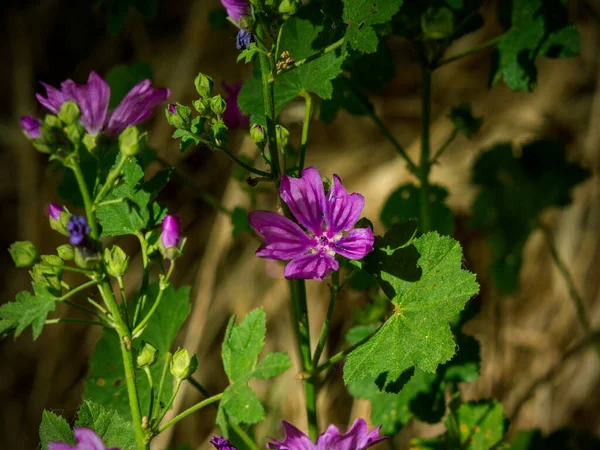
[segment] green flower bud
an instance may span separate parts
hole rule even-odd
[[[32,242],[28,241],[17,241],[10,245],[9,252],[11,256],[16,267],[19,268],[28,267],[34,264],[37,260],[39,255],[36,246]]]
[[[225,101],[221,95],[217,95],[217,96],[211,98],[210,103],[210,107],[213,113],[219,116],[220,116],[225,112],[227,105]]]
[[[284,127],[280,125],[277,125],[276,128],[277,144],[279,149],[283,151],[287,146],[288,145],[289,137],[289,131]]]
[[[61,259],[66,261],[73,260],[74,256],[74,251],[73,247],[69,244],[63,244],[57,248],[57,253],[58,255]]]
[[[169,104],[165,112],[168,123],[178,129],[182,129],[189,130],[191,123],[191,108],[187,106],[178,104]]]
[[[99,149],[98,145],[99,137],[101,135],[95,135],[85,134],[83,137],[83,143],[87,150],[92,154]]]
[[[119,143],[119,148],[122,154],[126,156],[132,156],[136,155],[144,148],[147,141],[147,133],[140,133],[136,126],[132,126],[127,128],[120,134],[118,139]]]
[[[33,139],[31,142],[35,149],[42,153],[48,154],[52,153],[52,150],[48,144],[45,140],[46,139]]]
[[[208,131],[208,133],[211,139],[215,144],[220,146],[223,143],[227,141],[227,134],[228,128],[222,120],[218,120],[212,125]]]
[[[114,245],[110,250],[107,248],[104,249],[104,261],[106,265],[107,272],[112,276],[116,278],[124,275],[128,269],[128,265],[129,257],[118,245]]]
[[[56,296],[60,296],[61,292],[62,292],[61,279],[62,268],[47,264],[43,262],[35,265],[30,273],[32,278],[35,283],[47,288],[50,293]]]
[[[214,83],[211,77],[205,75],[201,73],[199,73],[194,82],[197,91],[201,98],[204,98],[212,96],[212,94]]]
[[[435,8],[430,6],[421,17],[421,28],[426,37],[430,39],[444,39],[449,37],[452,35],[454,28],[454,16],[451,10],[445,7]]]
[[[44,132],[44,128],[62,128],[62,123],[60,119],[56,116],[51,114],[47,114],[44,119],[44,124],[48,126],[46,127],[42,127],[42,133]]]
[[[210,105],[208,100],[204,99],[200,99],[192,102],[192,104],[195,110],[202,116],[203,116],[209,111]]]
[[[42,259],[42,263],[50,267],[58,274],[62,273],[64,265],[64,261],[58,256],[56,255],[44,255],[40,258]]]
[[[82,141],[85,134],[85,128],[77,124],[72,124],[67,126],[65,130],[68,138],[72,143],[76,144]]]
[[[58,220],[55,220],[51,215],[49,218],[49,223],[51,228],[56,231],[65,236],[69,236],[69,233],[67,229],[68,222],[71,214],[65,211],[61,211],[58,216]]]
[[[298,8],[298,4],[296,0],[282,0],[280,4],[279,3],[278,12],[286,19],[296,13]]]
[[[65,125],[73,125],[78,123],[80,116],[80,111],[79,107],[75,102],[71,101],[66,101],[61,107],[59,112],[58,117]]]
[[[186,349],[178,349],[173,356],[170,366],[170,370],[172,375],[178,380],[184,380],[190,377],[196,370],[198,366],[198,360],[196,354],[195,354],[190,357]]]
[[[259,148],[263,149],[265,145],[266,139],[266,135],[264,129],[261,125],[257,124],[255,124],[251,127],[250,132],[250,136],[252,140]]]
[[[89,249],[85,247],[76,247],[74,255],[74,261],[77,266],[81,268],[88,269],[92,269],[96,268],[101,261],[101,257],[99,253]]]
[[[152,366],[157,360],[158,356],[158,349],[148,342],[142,341],[141,347],[136,358],[136,364],[137,368],[141,369]]]

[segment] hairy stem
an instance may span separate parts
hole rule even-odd
[[[299,171],[300,172],[304,169],[306,148],[307,148],[308,135],[309,135],[312,116],[313,111],[312,102],[312,98],[309,92],[305,92],[301,94],[305,100],[305,113],[302,131],[300,147]]]
[[[144,308],[148,290],[149,282],[149,265],[150,263],[147,252],[148,252],[148,245],[146,240],[142,233],[138,231],[135,234],[138,239],[139,240],[142,254],[143,268],[143,278],[142,283],[140,289],[140,297],[137,301],[132,324],[137,329],[136,325],[139,317],[139,315]]]
[[[339,271],[337,271],[332,273],[332,279],[330,299],[328,308],[325,319],[315,351],[313,356],[312,363],[313,368],[317,366],[325,345],[327,338],[330,323],[339,291]]]
[[[184,411],[169,421],[159,428],[155,434],[156,435],[178,422],[189,415],[197,411],[202,408],[220,400],[223,394],[222,393],[217,395],[210,397],[200,402]]]
[[[326,54],[336,50],[343,45],[345,41],[345,37],[339,40],[320,50],[312,54],[307,57],[297,61],[290,67],[279,72],[278,74],[280,74],[291,71],[308,63],[317,59]]]
[[[106,181],[100,191],[97,195],[94,202],[97,206],[110,191],[112,188],[115,180],[120,176],[122,168],[129,157],[124,155],[121,152],[119,161],[116,167],[114,168],[108,173]]]
[[[164,292],[169,286],[169,281],[174,269],[175,265],[175,261],[171,261],[170,267],[168,272],[164,279],[160,281],[159,292],[155,301],[150,310],[147,314],[140,322],[135,328],[132,333],[134,340],[142,332],[152,316],[157,309],[162,299]]]
[[[478,52],[493,46],[497,44],[504,35],[501,35],[494,38],[463,53],[447,58],[441,60],[436,64],[436,68],[438,68],[453,62],[464,58]]]
[[[98,240],[98,228],[95,217],[92,200],[86,184],[85,179],[78,162],[74,160],[70,162],[70,168],[72,169],[82,196],[86,212],[87,220],[91,230],[90,236],[95,240]]]

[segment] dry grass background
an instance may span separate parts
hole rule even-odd
[[[484,129],[471,141],[459,136],[433,170],[431,179],[450,188],[449,204],[458,218],[456,236],[465,248],[467,266],[476,273],[482,286],[480,315],[468,325],[468,331],[481,340],[483,365],[481,379],[464,387],[464,398],[497,397],[510,418],[532,382],[558,363],[571,346],[583,337],[571,300],[540,233],[533,234],[526,247],[519,292],[511,297],[502,297],[489,286],[488,253],[483,236],[468,229],[465,224],[477,190],[469,183],[471,165],[481,150],[499,141],[523,142],[539,136],[566,140],[570,159],[588,167],[594,175],[574,191],[574,203],[566,209],[548,212],[544,217],[584,299],[592,323],[600,327],[600,280],[598,276],[600,209],[599,161],[600,155],[600,23],[589,12],[599,7],[574,1],[569,5],[582,37],[581,56],[569,60],[540,62],[540,84],[534,94],[514,93],[502,85],[487,91],[488,55],[484,52],[444,67],[434,74],[432,137],[434,146],[441,144],[452,130],[446,115],[452,105],[471,100],[475,113],[485,117]],[[207,16],[219,0],[161,2],[158,19],[147,25],[133,14],[119,38],[105,37],[102,13],[85,2],[47,1],[3,6],[1,62],[0,187],[3,248],[14,240],[31,239],[47,254],[62,242],[48,227],[44,209],[48,203],[59,200],[54,190],[58,177],[20,134],[16,118],[35,109],[36,80],[41,78],[55,83],[71,75],[82,81],[92,68],[104,73],[118,62],[144,60],[154,65],[156,84],[170,86],[173,99],[188,104],[194,96],[192,80],[199,70],[230,83],[248,75],[248,69],[235,64],[233,33],[211,31]],[[268,320],[267,350],[286,350],[295,356],[284,280],[267,277],[265,262],[253,256],[257,244],[250,236],[232,240],[228,217],[214,211],[183,186],[172,182],[160,199],[182,218],[188,240],[186,253],[176,270],[175,285],[192,284],[193,311],[180,336],[180,344],[198,352],[201,363],[196,377],[214,393],[226,385],[220,361],[220,343],[228,317],[264,305]],[[39,340],[33,343],[28,332],[15,342],[6,339],[0,345],[0,448],[35,449],[37,428],[44,407],[71,418],[80,402],[87,362],[100,333],[96,329],[75,325],[48,325]],[[306,160],[326,174],[339,173],[350,191],[360,191],[367,199],[365,215],[374,219],[391,191],[411,178],[403,163],[369,119],[341,114],[330,127],[315,121]],[[510,430],[537,427],[549,432],[564,425],[600,434],[598,415],[600,363],[589,349],[571,358],[551,380],[541,385],[522,407]],[[397,68],[396,79],[373,99],[377,112],[413,157],[418,154],[420,106],[418,65],[408,45],[398,38],[390,41]],[[223,156],[200,148],[181,155],[161,114],[148,124],[152,144],[162,157],[192,177],[198,185],[221,198],[225,206],[245,205],[247,198],[235,181],[226,181],[232,166]],[[255,384],[269,408],[268,419],[257,428],[258,443],[279,431],[281,417],[302,426],[305,422],[302,386],[292,370],[268,384]],[[368,402],[353,401],[344,390],[340,376],[334,376],[318,397],[321,426],[331,423],[344,426],[356,416],[368,416]],[[213,428],[214,410],[191,416],[157,442],[156,448],[166,448],[167,442],[205,449]],[[12,268],[6,252],[1,253],[2,302],[29,286],[26,273]],[[307,282],[313,340],[326,313],[327,283]],[[355,293],[343,292],[331,329],[340,333],[351,325],[352,311],[365,301]],[[493,22],[454,45],[449,53],[460,53],[499,33]],[[435,434],[439,428],[413,423],[395,441],[397,448],[406,448],[410,436]],[[281,117],[297,137],[302,117],[302,105],[292,105]],[[242,131],[232,138],[232,148],[252,155],[253,146]],[[124,239],[118,242],[134,255],[130,267],[142,267],[134,240]],[[179,410],[199,399],[195,391],[186,389],[175,407]],[[273,208],[275,196],[260,195],[259,205]],[[126,282],[130,287],[140,280],[140,272],[134,269]],[[332,339],[330,346],[342,345],[339,339]],[[77,314],[59,307],[58,313]]]

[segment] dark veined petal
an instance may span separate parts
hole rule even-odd
[[[325,446],[321,445],[321,435],[318,440],[317,450],[328,450],[332,449],[339,450],[364,450],[378,442],[388,438],[385,436],[379,436],[379,427],[368,433],[367,430],[367,425],[363,418],[357,418],[354,423],[347,433],[340,435],[336,438],[332,435],[329,439],[329,446]]]
[[[221,0],[222,4],[225,8],[229,17],[234,20],[237,24],[242,16],[250,16],[250,8],[248,0]]]
[[[102,131],[106,122],[110,97],[110,87],[96,72],[92,71],[89,76],[86,84],[79,85],[71,80],[64,81],[61,86],[66,100],[71,100],[77,103],[80,109],[81,115],[80,122],[86,129],[89,134],[95,135]]]
[[[40,83],[45,87],[46,93],[46,97],[44,97],[40,94],[36,94],[36,97],[40,104],[50,111],[54,114],[58,114],[59,110],[62,105],[66,100],[62,92],[59,90],[43,82]]]
[[[349,194],[343,186],[339,177],[335,174],[333,185],[329,191],[327,197],[327,206],[325,214],[325,218],[327,225],[327,233],[330,238],[341,231],[349,231],[356,223],[359,219],[365,204],[365,200],[363,196],[357,193]]]
[[[339,270],[339,264],[336,260],[335,257],[325,252],[318,252],[297,257],[287,264],[284,273],[285,278],[290,279],[310,279],[322,281],[325,276],[331,272]]]
[[[306,228],[317,236],[322,234],[323,230],[322,226],[326,207],[326,202],[323,184],[319,171],[314,167],[308,167],[302,171],[302,178],[292,178],[288,176],[283,176],[281,181],[280,192],[280,196],[286,203],[298,221]]]
[[[346,236],[342,236],[333,246],[333,250],[340,255],[349,259],[356,260],[361,259],[373,250],[374,236],[372,230],[369,228],[357,228],[350,231]]]
[[[286,435],[284,440],[280,441],[273,438],[269,438],[273,442],[267,442],[267,448],[273,450],[314,450],[315,446],[308,436],[287,421],[283,421],[283,425],[285,430]]]
[[[119,134],[125,129],[138,123],[148,118],[152,114],[152,109],[167,100],[170,94],[169,89],[163,88],[153,89],[151,81],[146,79],[140,82],[133,87],[114,110],[108,122],[107,130],[110,135],[115,136]]]
[[[289,260],[303,255],[313,248],[313,240],[295,223],[289,219],[273,212],[272,211],[254,211],[249,214],[249,221],[252,227],[261,235],[265,238],[265,242],[258,250],[256,255],[263,258],[283,260]]]

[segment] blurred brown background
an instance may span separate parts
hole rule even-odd
[[[482,376],[477,382],[464,386],[465,399],[493,396],[501,400],[509,418],[533,381],[553,367],[583,334],[564,283],[539,232],[528,240],[518,294],[503,298],[489,286],[489,255],[483,236],[465,227],[477,191],[470,182],[471,165],[481,150],[499,141],[525,142],[536,137],[559,138],[568,144],[569,158],[592,170],[592,177],[574,190],[574,203],[566,209],[548,212],[543,218],[556,236],[558,248],[583,296],[592,324],[600,325],[599,159],[600,155],[600,27],[598,2],[574,0],[568,6],[581,34],[581,55],[575,59],[539,61],[539,86],[534,94],[514,93],[502,85],[488,91],[489,53],[483,52],[435,71],[432,131],[433,146],[439,146],[453,130],[447,116],[450,107],[469,100],[475,113],[486,118],[482,131],[471,140],[459,136],[433,170],[432,179],[450,188],[449,203],[457,218],[456,236],[465,248],[466,266],[479,275],[481,313],[466,329],[482,342]],[[60,201],[54,189],[60,175],[50,169],[45,156],[35,152],[18,127],[18,116],[39,111],[34,98],[39,79],[55,85],[69,76],[82,83],[91,69],[105,75],[116,63],[146,61],[154,68],[155,84],[171,88],[171,100],[188,103],[194,98],[193,78],[200,71],[212,75],[218,85],[247,77],[250,68],[235,64],[235,30],[213,31],[207,18],[219,0],[160,1],[157,17],[148,23],[133,11],[119,35],[113,38],[106,33],[106,8],[95,2],[68,0],[2,1],[2,44],[0,48],[0,148],[1,248],[16,240],[33,240],[45,254],[53,252],[64,240],[47,226],[46,204]],[[218,214],[192,192],[174,180],[161,196],[172,212],[181,215],[188,241],[185,255],[176,272],[175,284],[192,284],[193,312],[180,337],[180,344],[197,351],[201,362],[197,377],[213,393],[226,386],[220,360],[220,342],[228,317],[264,305],[268,316],[268,349],[285,350],[296,356],[289,321],[286,282],[267,277],[265,262],[253,256],[257,243],[247,235],[232,241],[228,216]],[[80,402],[87,362],[99,335],[99,330],[70,324],[47,326],[39,340],[32,343],[29,329],[14,343],[10,338],[0,343],[0,448],[33,449],[37,444],[37,430],[44,407],[71,419]],[[307,162],[326,174],[339,173],[350,191],[360,191],[367,199],[365,215],[375,219],[390,192],[411,178],[403,162],[369,119],[341,114],[330,127],[315,121],[309,143]],[[521,410],[510,430],[537,427],[547,432],[567,425],[599,435],[600,365],[597,356],[589,349],[572,357],[554,377],[540,385]],[[398,75],[382,93],[372,96],[377,112],[415,159],[419,147],[420,81],[418,65],[410,46],[399,38],[390,39]],[[170,137],[171,130],[160,112],[147,125],[152,145],[162,157],[191,176],[200,187],[221,198],[226,207],[247,206],[247,198],[235,181],[227,181],[232,166],[224,156],[199,147],[182,155]],[[255,385],[269,406],[267,420],[256,429],[260,446],[267,435],[280,435],[279,421],[282,417],[304,428],[303,393],[294,369],[270,383]],[[357,416],[368,417],[368,401],[354,401],[344,390],[340,374],[324,387],[318,401],[322,428],[331,422],[343,427]],[[158,443],[156,449],[188,443],[194,448],[207,448],[215,412],[209,410],[189,417]],[[29,288],[27,272],[15,270],[5,250],[0,253],[2,302],[12,300],[18,291]],[[455,43],[448,54],[461,53],[501,32],[494,19],[492,4],[485,6],[487,26]],[[327,284],[307,282],[313,334],[318,332],[326,310]],[[346,290],[335,311],[333,333],[341,333],[351,325],[353,309],[362,306],[364,298]],[[397,448],[407,448],[409,437],[435,435],[439,428],[413,423],[395,441]],[[297,140],[304,107],[298,103],[281,115]],[[237,131],[231,140],[232,149],[253,155],[254,149],[244,131]],[[124,238],[118,242],[134,255],[130,267],[142,268],[136,242]],[[176,409],[198,400],[197,393],[187,389]],[[260,205],[272,208],[274,197],[260,196]],[[132,287],[141,275],[134,269],[127,282]],[[59,307],[57,313],[76,315]],[[329,343],[339,348],[339,339]]]

